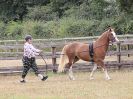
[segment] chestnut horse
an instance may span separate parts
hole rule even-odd
[[[75,80],[74,75],[73,77],[72,64],[73,64],[79,60],[80,59],[84,60],[85,61],[91,61],[91,58],[89,52],[89,44],[82,43],[78,42],[75,42],[71,43],[67,45],[65,45],[62,51],[60,61],[58,68],[58,72],[63,72],[65,68],[69,69],[69,77],[71,80]],[[109,44],[110,40],[112,42],[117,42],[119,41],[117,37],[116,36],[116,32],[115,34],[114,29],[110,28],[108,30],[103,33],[102,34],[94,43],[93,41],[93,50],[94,54],[93,59],[95,64],[92,71],[90,75],[90,79],[93,79],[93,74],[94,72],[97,68],[97,66],[100,66],[103,70],[105,74],[105,78],[108,80],[110,80],[111,79],[108,74],[107,71],[105,64],[104,66],[104,61],[105,57]]]

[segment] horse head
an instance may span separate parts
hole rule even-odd
[[[119,42],[118,38],[117,37],[115,31],[114,33],[114,29],[110,27],[108,30],[108,33],[109,41],[114,42]]]

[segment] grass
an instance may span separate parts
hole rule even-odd
[[[27,77],[27,83],[23,84],[19,83],[20,76],[0,76],[0,99],[133,99],[133,71],[123,71],[109,72],[110,75],[113,79],[109,81],[104,80],[104,74],[100,71],[95,73],[95,80],[89,80],[89,74],[91,73],[74,73],[76,77],[76,79],[75,81],[71,81],[69,80],[67,75],[54,74],[50,73],[49,76],[50,76],[48,80],[44,82],[40,81],[37,77],[31,74],[30,73]]]

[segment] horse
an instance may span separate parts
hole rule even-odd
[[[66,70],[67,68],[69,72],[69,74],[68,72],[70,80],[75,80],[74,75],[73,77],[72,65],[78,61],[79,61],[79,59],[86,61],[91,61],[91,57],[89,51],[89,44],[87,44],[79,42],[75,42],[68,44],[64,46],[61,53],[60,58],[58,69],[58,72],[62,72]],[[91,73],[90,76],[90,80],[94,79],[93,76],[94,72],[97,68],[98,66],[101,67],[105,74],[105,78],[106,80],[110,80],[111,79],[109,75],[108,76],[107,68],[104,63],[105,56],[110,42],[119,42],[119,41],[113,28],[109,27],[111,28],[108,28],[105,32],[104,31],[100,37],[99,35],[99,38],[93,42],[93,51],[94,53],[93,58],[93,62],[95,63]]]

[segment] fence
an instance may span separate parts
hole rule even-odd
[[[97,36],[93,37],[86,37],[70,38],[54,39],[38,39],[33,41],[33,44],[38,48],[44,50],[44,51],[46,55],[46,56],[50,57],[49,56],[51,57],[51,47],[54,46],[55,46],[57,51],[61,51],[62,48],[65,44],[76,41],[81,42],[88,43],[93,41],[99,37]],[[4,41],[0,41],[0,57],[1,61],[3,59],[20,59],[22,57],[23,51],[23,47],[24,41],[22,40],[2,40]],[[120,36],[117,37],[122,41],[128,40],[132,40],[133,39],[133,35],[123,35],[125,36],[120,35]]]
[[[54,68],[58,69],[57,68],[58,63],[56,61],[58,57],[59,59],[60,53],[60,52],[62,48],[65,44],[70,43],[68,42],[78,41],[86,43],[91,42],[98,37],[88,37],[84,38],[80,37],[82,38],[71,38],[48,40],[35,40],[34,43],[38,48],[45,50],[45,56],[51,59],[52,59],[52,64],[49,64],[48,66],[48,70],[52,70]],[[122,58],[124,56],[132,57],[130,56],[133,55],[133,38],[132,40],[131,36],[127,36],[123,37],[124,36],[119,36],[119,39],[121,39],[121,42],[119,43],[113,44],[115,45],[111,45],[110,44],[109,49],[106,55],[107,56],[115,56],[117,57],[117,61],[106,61],[105,64],[109,68],[121,69],[119,68],[123,67],[132,67],[133,65],[133,61],[123,61]],[[6,59],[18,59],[22,57],[22,53],[23,45],[24,41],[1,41],[1,48],[0,46],[1,52],[0,51],[1,56],[1,60]],[[92,64],[84,63],[86,64],[80,63],[78,63],[73,66],[73,67],[76,72],[78,70],[83,71],[87,71],[91,70],[92,66]],[[1,73],[7,73],[8,70],[8,73],[21,72],[22,68],[23,67],[14,67],[14,66],[10,68],[4,67],[0,68]],[[40,70],[41,71],[45,71],[45,67],[43,66],[39,66]],[[52,50],[51,51],[51,52],[48,51]],[[2,72],[5,71],[7,72]],[[123,40],[124,39],[126,40]]]

